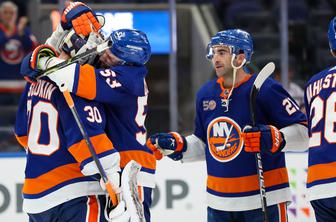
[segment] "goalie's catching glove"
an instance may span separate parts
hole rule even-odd
[[[64,10],[62,15],[61,18],[61,24],[63,29],[66,30],[73,28],[78,35],[88,36],[92,31],[96,31],[97,32],[101,27],[101,26],[97,18],[91,8],[89,7],[85,4],[81,2],[71,2]]]
[[[283,133],[278,130],[275,126],[269,125],[258,125],[254,127],[248,126],[244,127],[242,135],[244,139],[245,149],[246,152],[257,152],[273,154],[280,152],[285,146],[286,142]]]
[[[36,47],[34,51],[25,56],[21,64],[20,74],[29,82],[36,82],[36,78],[40,75],[42,71],[46,69],[46,65],[40,65],[46,63],[48,58],[57,56],[57,54],[56,50],[52,47],[48,45],[41,45],[37,47]],[[46,62],[41,62],[41,60],[43,60]]]
[[[157,160],[161,160],[163,156],[167,156],[172,159],[175,160],[179,160],[183,158],[183,154],[187,149],[187,143],[185,137],[176,132],[172,132],[170,133],[158,133],[151,136],[149,138],[146,143],[147,147],[149,147],[153,152]]]

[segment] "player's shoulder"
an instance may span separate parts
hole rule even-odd
[[[336,73],[336,66],[331,66],[333,67],[329,67],[315,74],[311,77],[307,83],[307,85],[311,84],[312,82],[316,82],[315,81],[320,79],[331,73]]]
[[[197,97],[202,97],[212,95],[214,93],[214,89],[219,86],[217,82],[217,78],[210,80],[203,84],[200,88],[197,93]]]
[[[147,75],[148,71],[146,67],[142,65],[138,66],[133,66],[121,65],[123,66],[119,66],[111,67],[110,69],[120,75],[128,75],[144,77]]]
[[[111,69],[115,75],[116,80],[121,84],[121,85],[120,89],[124,91],[126,93],[132,95],[140,96],[144,96],[145,94],[145,78],[148,72],[147,68],[145,66],[141,65],[142,66],[116,66],[111,68]]]

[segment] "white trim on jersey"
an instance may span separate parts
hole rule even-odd
[[[111,172],[121,171],[120,166],[119,168],[120,156],[118,152],[116,152],[109,155],[99,158],[100,161],[105,171],[113,171]],[[86,164],[81,171],[83,174],[87,176],[92,175],[99,173],[96,163],[92,160],[92,161]]]
[[[336,191],[335,186],[336,188],[336,182],[332,183],[329,183],[316,185],[309,188],[308,189],[308,197],[310,201],[316,200],[319,199],[324,199],[334,197],[336,197]]]
[[[27,213],[35,214],[40,213],[49,209],[73,199],[84,196],[95,195],[104,195],[105,193],[100,186],[98,181],[93,181],[89,182],[81,182],[70,184],[40,198],[34,199],[23,199],[23,210]]]
[[[308,130],[306,126],[299,124],[295,124],[288,126],[281,129],[280,130],[284,135],[285,141],[286,139],[286,144],[283,150],[282,151],[284,152],[289,151],[293,151],[302,152],[307,150],[309,146],[309,141]]]
[[[156,184],[155,183],[155,178],[154,174],[147,173],[142,171],[139,171],[138,175],[137,173],[137,178],[138,186],[142,186],[151,188],[155,188]]]
[[[208,206],[212,208],[217,210],[228,211],[243,211],[252,210],[256,209],[261,208],[260,193],[252,196],[242,197],[221,197],[217,196],[207,193],[207,200]],[[267,192],[266,196],[267,198],[267,205],[269,206],[284,202],[288,202],[291,201],[291,195],[290,188],[284,188],[278,190]]]
[[[187,145],[187,151],[183,153],[183,157],[182,162],[191,162],[205,160],[205,148],[206,146],[204,142],[194,134],[192,134],[186,137]]]

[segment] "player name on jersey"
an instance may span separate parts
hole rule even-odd
[[[331,73],[322,78],[313,82],[314,83],[309,84],[306,91],[308,103],[310,103],[312,97],[313,97],[318,94],[323,89],[332,88],[336,88],[336,73]],[[332,70],[336,71],[336,67],[329,71],[333,71]]]
[[[28,97],[35,96],[37,96],[44,99],[50,100],[51,96],[53,92],[57,87],[51,83],[44,80],[37,80],[39,81],[35,84],[32,84],[30,87],[28,94]]]

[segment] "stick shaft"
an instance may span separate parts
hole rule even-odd
[[[106,188],[107,191],[111,199],[113,206],[116,206],[118,203],[118,199],[115,192],[113,190],[111,183],[108,178],[104,169],[103,168],[101,163],[96,153],[93,145],[86,131],[75,106],[73,100],[69,91],[65,90],[63,93],[65,99],[75,119],[76,123],[79,128],[82,135],[87,145],[95,163],[102,178],[105,184]]]
[[[109,41],[107,41],[97,46],[82,53],[60,63],[47,69],[40,74],[37,78],[38,79],[39,79],[45,76],[58,70],[66,67],[74,63],[75,63],[84,58],[90,56],[94,54],[98,54],[109,48],[111,46],[111,42]]]
[[[259,91],[262,85],[267,78],[268,77],[272,74],[275,68],[274,63],[268,63],[260,72],[253,85],[250,94],[250,116],[252,124],[252,127],[256,126],[256,98]],[[258,175],[259,186],[260,194],[261,206],[263,214],[263,220],[264,222],[268,222],[269,220],[268,212],[267,207],[266,190],[264,180],[264,174],[262,160],[261,155],[259,152],[255,154],[256,164]]]

